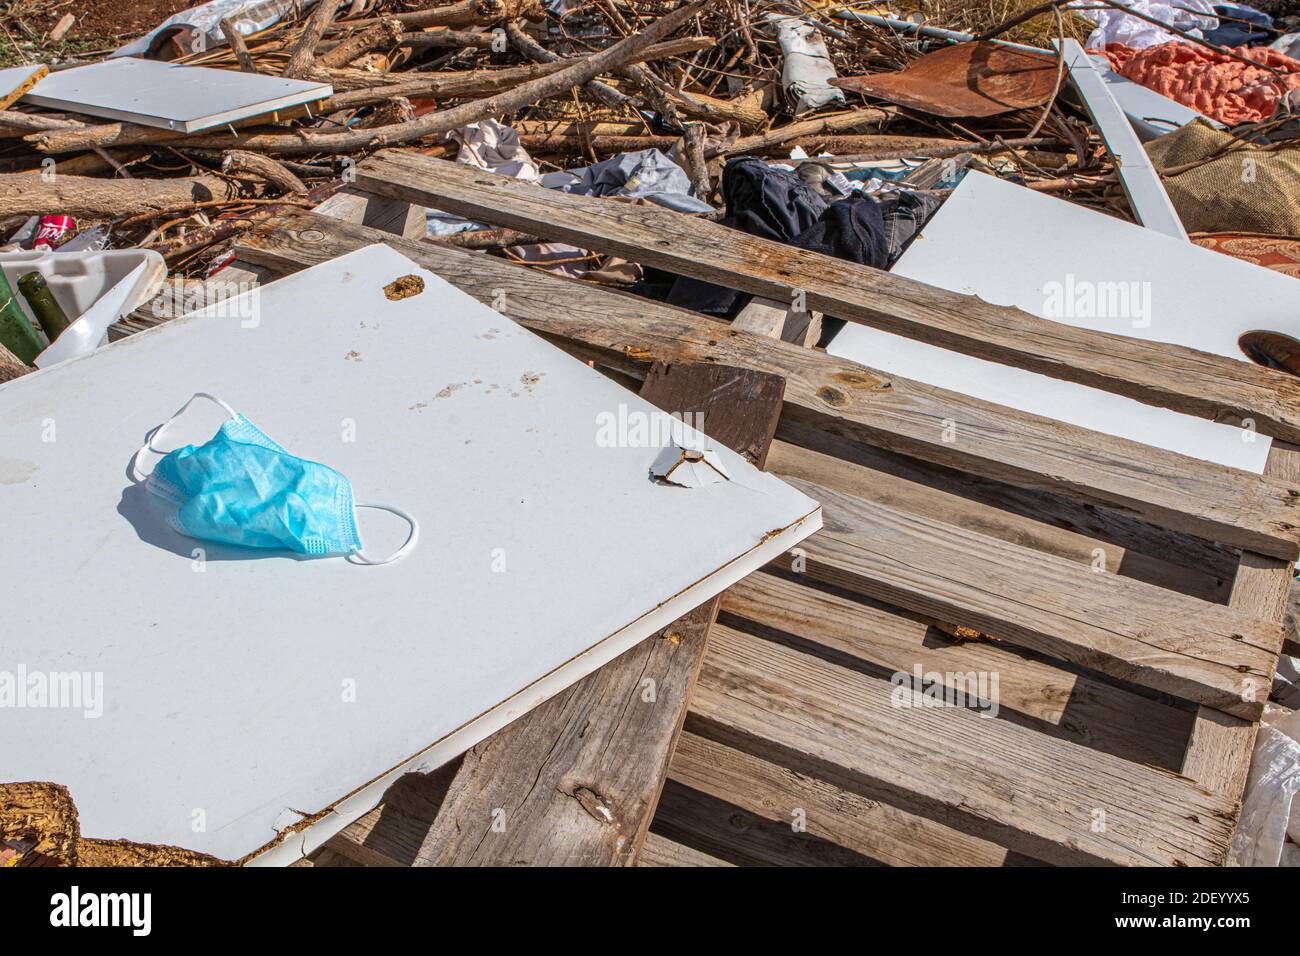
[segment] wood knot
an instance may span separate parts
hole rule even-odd
[[[841,408],[846,407],[849,403],[848,398],[842,390],[831,386],[823,386],[816,391],[817,398],[826,404],[836,408]]]

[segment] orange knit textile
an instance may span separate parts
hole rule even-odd
[[[1100,52],[1107,56],[1118,73],[1226,125],[1263,121],[1272,117],[1277,103],[1290,90],[1300,88],[1300,61],[1264,47],[1240,47],[1233,51],[1265,66],[1280,70],[1285,74],[1280,79],[1261,68],[1243,63],[1201,46],[1182,42],[1171,42],[1139,50],[1120,45],[1111,46]]]

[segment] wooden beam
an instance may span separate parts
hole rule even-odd
[[[417,855],[416,865],[633,865],[649,827],[718,607],[717,597],[474,747],[466,756]],[[654,366],[640,395],[671,414],[702,413],[710,438],[727,445],[762,468],[782,405],[783,381],[777,376],[738,368],[699,366]]]
[[[540,235],[784,302],[802,290],[807,308],[885,330],[959,352],[1113,392],[1150,404],[1218,421],[1254,420],[1257,432],[1300,442],[1300,384],[1281,372],[1184,347],[1072,327],[864,266],[805,251],[652,205],[635,205],[563,193],[470,167],[409,152],[385,150],[359,164],[358,184],[375,192]]]
[[[965,626],[1066,661],[1253,720],[1261,714],[1266,693],[1254,697],[1249,688],[1270,685],[1282,639],[1281,626],[1220,605],[1216,605],[995,538],[860,499],[789,476],[788,481],[823,505],[824,530],[801,543],[809,576],[950,624]]]
[[[380,240],[536,332],[565,342],[567,347],[618,368],[643,369],[649,361],[720,363],[767,371],[787,378],[786,407],[781,424],[809,425],[846,443],[878,447],[941,465],[1111,508],[1155,525],[1230,545],[1294,560],[1300,531],[1300,492],[1296,487],[970,398],[875,371],[819,352],[738,332],[696,314],[551,276],[490,257],[423,242],[403,241],[373,230],[306,213],[273,218],[236,244],[241,259],[291,272]]]
[[[962,831],[1051,863],[1103,862],[1132,865],[1220,865],[1226,856],[1235,801],[1210,792],[1183,777],[1069,743],[1001,719],[986,719],[969,707],[898,706],[899,690],[888,680],[864,674],[720,624],[715,627],[685,730],[872,799],[882,799]]]

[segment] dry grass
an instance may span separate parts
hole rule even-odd
[[[894,0],[890,5],[897,13],[907,16],[913,13],[920,13],[929,25],[981,35],[1022,12],[1040,4],[1044,0]],[[1001,38],[1031,45],[1049,47],[1051,40],[1057,36],[1057,27],[1054,15],[1049,10],[1007,32]],[[1062,17],[1067,37],[1071,36],[1082,42],[1092,30],[1092,24],[1081,16],[1064,13]]]

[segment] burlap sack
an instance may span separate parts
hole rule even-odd
[[[1249,147],[1236,149],[1185,172],[1162,180],[1187,232],[1237,232],[1284,236],[1300,236],[1300,148],[1266,151]],[[1154,165],[1161,170],[1176,168],[1217,154],[1237,143],[1229,133],[1199,121],[1153,140],[1145,146]]]

